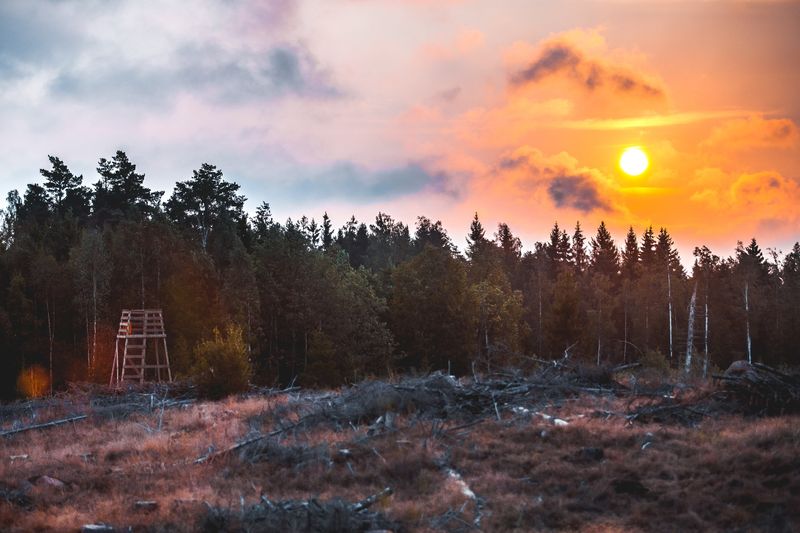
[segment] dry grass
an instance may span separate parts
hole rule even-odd
[[[154,530],[197,530],[204,524],[209,506],[233,510],[258,503],[263,494],[273,501],[310,499],[358,501],[389,486],[395,494],[372,508],[411,531],[468,530],[476,523],[485,531],[542,530],[581,531],[791,531],[800,525],[800,420],[795,415],[756,420],[739,417],[707,418],[694,428],[648,424],[629,425],[622,417],[597,417],[596,412],[621,412],[626,403],[612,397],[583,396],[546,405],[538,413],[501,410],[502,420],[487,418],[467,428],[462,421],[443,421],[400,413],[391,428],[321,424],[301,427],[259,445],[260,454],[248,449],[197,465],[192,462],[212,449],[223,449],[253,433],[273,430],[277,419],[296,419],[304,413],[312,397],[289,394],[193,404],[185,407],[137,413],[121,420],[97,415],[85,421],[0,439],[0,531],[68,531],[96,522]],[[55,404],[34,413],[38,422],[65,414]],[[136,500],[157,500],[158,508],[148,511],[134,509]],[[559,427],[540,412],[570,422]],[[42,475],[62,481],[64,486],[49,485]]]

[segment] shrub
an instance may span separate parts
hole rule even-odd
[[[199,343],[194,350],[195,363],[193,373],[201,395],[209,398],[216,399],[247,390],[252,376],[252,368],[247,355],[247,347],[244,341],[241,327],[233,325],[228,325],[223,336],[216,327],[213,332],[213,338]]]
[[[648,349],[645,354],[641,357],[639,361],[642,365],[643,368],[650,369],[666,375],[670,369],[670,365],[667,357],[660,352],[660,350],[656,350]]]

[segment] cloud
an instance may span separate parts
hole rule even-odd
[[[419,163],[412,162],[402,166],[373,171],[368,170],[352,162],[340,162],[322,171],[310,173],[306,170],[306,176],[295,179],[285,185],[286,191],[296,202],[299,197],[305,200],[317,200],[329,198],[366,201],[379,200],[389,200],[425,191],[436,194],[442,194],[452,197],[458,196],[458,192],[451,186],[449,175],[443,172],[432,172],[427,170]]]
[[[696,171],[695,178],[690,185],[698,188],[689,198],[694,202],[724,213],[727,220],[734,224],[736,220],[782,220],[787,223],[800,223],[800,184],[776,171],[763,171],[752,173],[733,174],[716,168],[705,168]]]
[[[608,210],[608,203],[601,199],[596,184],[587,176],[577,175],[579,176],[559,176],[554,178],[548,186],[548,194],[557,207],[569,207],[585,213],[598,209]]]
[[[234,103],[269,100],[291,95],[309,98],[339,97],[342,93],[331,81],[330,75],[320,68],[311,53],[301,45],[285,44],[275,46],[266,51],[246,54],[229,52],[213,45],[201,47],[185,47],[175,51],[173,58],[166,65],[129,64],[115,64],[108,67],[93,65],[89,68],[64,70],[53,79],[51,89],[55,95],[83,100],[142,101],[149,103],[165,103],[181,93],[197,95],[218,103]]]
[[[702,143],[702,147],[708,150],[719,150],[727,152],[760,149],[788,149],[797,147],[800,142],[800,133],[796,124],[791,119],[766,119],[758,115],[752,115],[748,117],[725,122],[713,130],[710,136]]]
[[[510,75],[511,86],[520,87],[537,84],[551,78],[563,78],[589,92],[606,91],[627,94],[634,94],[648,98],[661,98],[665,96],[663,89],[657,84],[628,66],[599,57],[591,57],[580,49],[579,45],[570,41],[570,35],[561,35],[545,42],[540,46],[534,58],[529,60],[524,68],[518,69]]]
[[[620,130],[665,127],[696,123],[751,114],[747,111],[700,111],[698,112],[685,112],[665,114],[656,114],[637,117],[632,117],[601,119],[566,120],[555,123],[556,126],[568,129],[589,130]]]
[[[597,210],[614,211],[606,193],[601,190],[608,187],[607,181],[598,170],[581,167],[575,158],[564,152],[547,157],[539,150],[525,146],[501,158],[498,167],[498,172],[505,173],[505,181],[521,192],[534,193],[544,189],[547,196],[557,208],[569,208],[585,213]]]
[[[127,1],[80,4],[73,2],[13,2],[0,5],[0,88],[14,94],[32,78],[40,79],[46,73],[49,95],[95,105],[101,102],[156,105],[171,104],[179,94],[191,94],[215,103],[263,102],[289,96],[310,99],[339,97],[345,93],[334,81],[331,72],[322,66],[306,45],[300,39],[283,37],[295,14],[297,0],[278,0],[267,2],[212,0],[199,0],[193,17],[186,23],[175,19],[186,16],[180,5],[165,3],[156,17],[154,8]]]

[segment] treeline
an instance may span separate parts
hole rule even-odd
[[[42,182],[29,185],[22,195],[10,191],[0,230],[0,388],[5,398],[17,394],[20,377],[34,367],[45,371],[57,389],[69,380],[108,380],[115,332],[121,308],[164,308],[173,370],[180,375],[191,371],[193,347],[229,324],[242,328],[258,382],[334,385],[386,373],[445,369],[458,374],[521,362],[526,357],[557,358],[566,355],[601,364],[649,359],[684,367],[687,350],[692,352],[695,371],[703,372],[707,360],[718,368],[743,357],[772,364],[797,363],[800,329],[800,244],[782,258],[775,252],[766,257],[754,239],[724,259],[704,246],[695,249],[693,272],[685,272],[667,229],[645,228],[639,236],[633,229],[617,244],[603,223],[591,237],[578,224],[568,231],[555,224],[548,238],[522,253],[522,244],[505,223],[489,234],[475,214],[463,257],[440,222],[420,216],[413,229],[381,212],[369,226],[353,218],[336,230],[326,213],[320,220],[274,221],[268,203],[262,203],[252,218],[245,214],[238,184],[228,182],[217,167],[204,163],[188,180],[177,183],[168,200],[144,185],[144,176],[121,150],[110,159],[99,159],[97,181],[89,187],[58,158],[50,156],[50,168],[41,170]]]

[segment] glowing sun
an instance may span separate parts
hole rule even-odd
[[[624,149],[619,161],[619,165],[623,172],[631,176],[639,176],[649,167],[649,161],[647,155],[640,147],[636,146]]]

